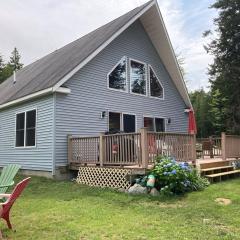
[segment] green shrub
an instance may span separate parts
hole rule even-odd
[[[173,159],[168,157],[162,156],[158,156],[155,160],[155,164],[153,169],[151,170],[151,174],[155,175],[156,180],[155,185],[158,190],[164,194],[182,194],[186,192],[193,191],[202,190],[210,184],[207,179],[201,177],[197,171],[191,166],[185,162],[177,162]]]

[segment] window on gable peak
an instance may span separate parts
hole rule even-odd
[[[126,61],[126,57],[123,57],[117,64],[109,74],[108,77],[108,82],[109,88],[125,91],[127,90],[127,82],[126,66],[127,62]]]
[[[146,95],[146,64],[133,60],[130,61],[130,65],[131,87],[131,92],[134,93],[144,95]]]
[[[150,96],[153,97],[159,98],[163,98],[163,88],[158,78],[153,70],[151,66],[149,66],[149,71],[150,87]]]

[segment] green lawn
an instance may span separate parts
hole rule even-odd
[[[4,236],[8,239],[26,240],[29,239],[45,239],[49,240],[54,239],[60,240],[65,239],[69,240],[74,239],[140,239],[165,239],[169,240],[174,239],[199,239],[203,240],[208,239],[240,239],[240,180],[234,180],[212,185],[204,191],[191,193],[183,197],[176,197],[171,199],[153,198],[142,196],[132,196],[114,191],[88,187],[75,184],[71,182],[58,182],[41,178],[33,177],[29,185],[20,199],[17,201],[12,210],[12,222],[17,232],[7,230],[5,223],[2,221],[0,226]],[[214,200],[218,197],[230,198],[233,204],[226,206],[220,206]]]

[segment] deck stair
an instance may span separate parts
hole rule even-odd
[[[204,163],[200,164],[200,167],[201,175],[206,177],[208,178],[210,182],[223,181],[221,180],[227,179],[233,177],[240,176],[240,170],[235,170],[230,161],[216,161],[218,162]]]

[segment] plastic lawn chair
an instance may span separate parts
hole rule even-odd
[[[0,198],[4,198],[8,199],[3,203],[0,203],[0,207],[1,205],[2,209],[0,209],[0,218],[4,219],[7,223],[9,229],[12,229],[12,226],[10,220],[10,212],[11,208],[16,200],[20,195],[24,189],[27,185],[31,178],[29,177],[28,177],[17,184],[11,194],[0,194]]]
[[[0,177],[0,194],[2,193],[6,193],[6,192],[8,188],[9,187],[14,185],[14,180],[13,180],[19,170],[21,166],[16,164],[12,164],[5,166],[2,170]]]

